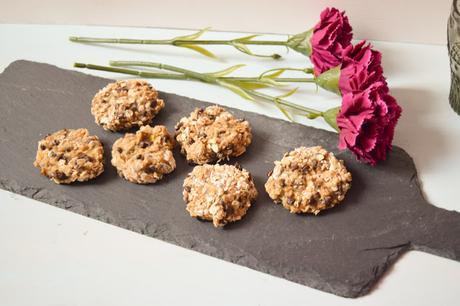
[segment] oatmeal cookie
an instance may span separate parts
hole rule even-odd
[[[164,175],[172,172],[176,167],[176,165],[172,150],[174,146],[174,139],[168,132],[165,126],[158,125],[154,127],[148,126],[143,126],[134,134],[129,132],[114,142],[112,149],[112,158],[111,162],[120,176],[133,183],[144,184],[154,183],[161,179]]]
[[[276,203],[280,203],[292,213],[310,213],[317,214],[321,211],[332,207],[340,203],[351,186],[352,177],[345,167],[342,160],[337,160],[333,153],[328,152],[320,146],[310,148],[300,147],[285,154],[281,161],[276,161],[274,169],[269,175],[268,180],[265,185],[266,190],[269,195]]]
[[[82,128],[80,129],[64,129],[47,136],[39,142],[34,166],[40,169],[41,174],[45,175],[58,184],[68,184],[76,181],[83,182],[94,178],[101,174],[104,170],[103,159],[103,147],[97,136],[90,136],[87,129]]]
[[[236,166],[228,165],[207,165],[195,166],[192,172],[190,172],[184,181],[183,199],[187,204],[186,208],[192,217],[196,217],[200,219],[212,221],[215,227],[221,227],[229,222],[233,222],[239,220],[244,216],[251,205],[251,202],[257,197],[257,192],[251,176],[249,172]]]
[[[251,142],[252,138],[251,128],[248,122],[241,119],[237,119],[223,108],[218,106],[211,106],[204,109],[200,108],[193,111],[189,117],[185,117],[180,120],[176,126],[176,132],[175,136],[177,141],[181,146],[181,152],[185,155],[188,162],[198,164],[210,163],[242,155]]]
[[[137,126],[141,126],[150,123],[154,117],[158,114],[160,110],[164,108],[164,101],[158,98],[158,93],[148,82],[140,80],[122,80],[109,84],[98,92],[94,97],[92,101],[91,112],[95,118],[96,123],[106,130],[115,131],[125,130]]]

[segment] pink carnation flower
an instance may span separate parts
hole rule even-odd
[[[310,58],[314,66],[314,74],[316,76],[331,68],[338,66],[342,63],[342,51],[351,44],[352,34],[352,28],[349,23],[348,18],[343,11],[341,12],[335,8],[327,8],[321,12],[320,20],[313,29],[313,33],[310,41],[312,50]]]
[[[372,165],[376,165],[378,161],[386,159],[387,151],[391,149],[395,127],[401,114],[401,109],[394,98],[389,94],[386,85],[381,82],[375,82],[362,91],[352,92],[348,92],[343,96],[341,109],[337,116],[337,125],[340,131],[339,138],[339,149],[349,149],[357,156],[358,160],[366,162]]]
[[[350,45],[344,49],[339,81],[339,86],[340,92],[344,95],[350,92],[355,92],[364,90],[374,83],[380,83],[381,86],[386,86],[386,82],[383,73],[383,69],[381,65],[381,53],[372,49],[372,46],[364,41],[362,41],[354,46]]]

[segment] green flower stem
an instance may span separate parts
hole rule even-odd
[[[186,45],[233,45],[235,42],[235,40],[183,40],[179,39],[177,40],[172,39],[160,40],[130,39],[122,38],[105,38],[83,37],[78,37],[72,36],[68,39],[73,42],[92,43],[101,43],[124,44],[141,44],[164,45],[171,45],[175,46]],[[286,46],[288,41],[255,40],[252,40],[250,41],[245,41],[244,44],[249,45],[273,45]]]
[[[300,83],[315,83],[317,79],[313,78],[274,78],[273,80],[277,82]],[[230,80],[248,82],[260,80],[260,77],[221,77],[218,79],[225,80]]]
[[[171,73],[162,73],[150,72],[124,68],[108,66],[95,65],[93,64],[75,63],[73,67],[80,68],[86,68],[86,69],[103,71],[119,73],[142,77],[147,78],[164,79],[187,80],[191,80],[194,79],[183,74]],[[314,79],[304,78],[276,78],[273,80],[279,82],[291,83],[300,82],[309,83],[313,83],[316,81]],[[260,80],[256,77],[220,77],[217,79],[221,80],[250,82]]]
[[[181,68],[175,66],[167,65],[159,63],[152,62],[132,61],[110,61],[110,66],[134,66],[155,68],[173,71],[175,72],[182,73],[186,76],[193,74],[193,77],[197,77],[201,78],[204,74]],[[279,82],[296,82],[315,83],[317,79],[313,78],[275,78],[272,80]],[[219,77],[218,79],[222,80],[245,81],[258,81],[265,73],[258,77]],[[280,68],[286,70],[295,70],[304,71],[311,68],[304,69],[290,68]],[[281,69],[275,68],[273,71]]]
[[[274,45],[287,46],[287,41],[278,41],[246,40],[242,41],[237,39],[229,40],[204,40],[177,38],[162,40],[153,40],[117,38],[104,38],[82,37],[76,37],[72,36],[68,39],[73,42],[88,43],[100,43],[123,44],[133,44],[156,45],[169,45],[191,49],[204,55],[209,57],[216,58],[214,54],[198,45],[226,45],[234,47],[239,51],[248,55],[265,58],[280,59],[280,55],[275,53],[266,55],[253,53],[250,49],[247,48],[247,45]]]
[[[254,40],[261,35],[256,34],[227,40],[207,40],[199,39],[202,34],[206,32],[209,28],[205,28],[189,35],[181,36],[168,39],[141,39],[119,38],[108,38],[80,37],[72,36],[68,39],[73,42],[88,43],[130,44],[157,45],[168,45],[190,49],[201,54],[213,58],[217,58],[214,54],[200,45],[225,45],[230,46],[245,54],[252,56],[277,59],[282,57],[278,54],[257,54],[252,52],[247,46],[251,45],[280,46],[292,49],[310,57],[312,48],[310,42],[313,30],[309,30],[295,35],[291,35],[285,40]]]
[[[274,68],[263,72],[260,76],[261,77],[262,77],[270,73],[271,72],[281,72],[281,73],[285,71],[296,71],[303,72],[307,74],[313,74],[314,70],[313,68],[308,68],[310,67],[304,68],[293,68],[285,67],[283,68]]]
[[[323,115],[324,114],[320,111],[310,108],[293,103],[288,101],[284,99],[273,96],[268,95],[254,90],[244,90],[247,92],[251,95],[271,101],[275,103],[278,103],[284,106],[290,107],[290,108],[308,113],[312,119]]]
[[[111,61],[110,64],[116,67],[102,66],[98,65],[79,63],[74,63],[74,67],[81,68],[85,68],[93,70],[106,71],[132,75],[147,78],[156,78],[156,76],[160,76],[160,78],[167,78],[184,80],[188,79],[195,80],[199,80],[211,84],[220,85],[219,81],[226,79],[217,77],[216,77],[170,65],[152,62],[141,62],[119,61]],[[281,98],[262,93],[254,90],[242,89],[241,90],[250,95],[264,99],[275,103],[275,105],[281,105],[292,108],[292,109],[305,112],[308,118],[313,119],[320,116],[323,116],[323,112],[293,103]],[[118,66],[134,66],[137,62],[137,66],[150,67],[176,72],[180,74],[160,73],[149,72],[117,67]]]
[[[120,66],[138,66],[155,68],[163,70],[167,70],[183,74],[187,77],[192,79],[196,79],[204,82],[213,84],[217,84],[217,79],[214,77],[205,74],[182,68],[170,65],[159,63],[153,62],[131,61],[110,61],[110,65],[115,67]]]
[[[130,69],[115,67],[96,65],[92,64],[78,63],[74,63],[74,67],[79,68],[84,68],[94,70],[112,72],[125,74],[147,78],[170,79],[185,80],[188,78],[182,74],[162,73],[158,73],[142,71]]]

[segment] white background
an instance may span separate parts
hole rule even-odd
[[[460,263],[418,252],[411,252],[403,256],[369,295],[355,300],[345,299],[177,247],[12,194],[0,190],[0,305],[7,305],[228,305],[360,305],[458,305]],[[408,151],[414,158],[426,196],[432,204],[449,209],[460,210],[456,186],[460,169],[460,119],[448,106],[449,71],[446,46],[375,42],[375,46],[383,53],[384,68],[392,91],[404,109],[394,142]],[[232,64],[250,63],[240,74],[252,75],[275,66],[305,66],[305,58],[293,52],[289,53],[284,61],[276,62],[248,58],[225,47],[214,47],[213,51],[222,55],[222,61],[210,61],[188,51],[166,47],[128,47],[112,48],[78,45],[67,42],[68,35],[107,36],[168,37],[186,32],[153,29],[63,26],[0,25],[0,71],[15,59],[27,59],[50,63],[69,69],[75,60],[105,65],[108,59],[154,60],[203,71],[217,70]],[[160,89],[243,109],[281,117],[275,109],[265,104],[248,102],[222,89],[204,84],[179,81],[157,80],[153,84]],[[316,95],[313,87],[306,85],[291,100],[320,108],[339,103],[339,99],[329,94]],[[210,33],[208,37],[235,37],[235,33]],[[321,121],[301,122],[327,129]],[[268,52],[274,49],[257,48],[259,52]],[[99,75],[117,77],[112,74],[90,72]]]
[[[250,32],[292,34],[301,32],[315,24],[320,12],[325,6],[335,6],[346,11],[352,22],[356,38],[406,42],[434,43],[443,44],[446,40],[446,26],[452,0],[301,0],[288,0],[276,1],[258,0],[254,1],[242,0],[223,1],[207,0],[177,0],[173,1],[143,0],[132,1],[120,0],[82,0],[76,1],[54,0],[0,0],[0,23],[33,23],[143,26],[193,29],[211,26],[218,30]]]

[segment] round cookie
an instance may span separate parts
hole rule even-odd
[[[210,106],[205,109],[196,109],[187,117],[182,118],[176,126],[176,131],[175,136],[177,141],[181,146],[181,152],[185,155],[188,162],[198,164],[206,164],[239,156],[244,153],[251,142],[252,138],[251,128],[248,122],[241,119],[237,119],[223,108],[218,106]]]
[[[154,127],[148,126],[143,126],[134,134],[129,132],[114,142],[112,149],[112,158],[111,163],[116,168],[119,175],[129,181],[138,184],[147,184],[154,183],[161,179],[164,175],[172,172],[176,167],[176,165],[172,150],[174,146],[174,139],[168,132],[165,126],[159,125]]]
[[[352,177],[345,167],[342,160],[337,160],[333,153],[328,152],[320,146],[310,148],[300,147],[285,154],[281,161],[276,161],[274,169],[269,175],[268,180],[265,185],[266,190],[269,195],[276,203],[280,203],[292,213],[310,213],[317,214],[321,211],[332,207],[340,203],[351,186]]]
[[[192,217],[196,217],[200,219],[212,221],[215,227],[221,227],[229,222],[233,222],[239,220],[244,216],[251,205],[251,203],[257,196],[257,192],[251,176],[249,172],[236,166],[228,165],[207,165],[195,166],[192,172],[188,174],[184,182],[183,200],[188,204],[186,208]]]
[[[92,101],[91,112],[95,118],[96,123],[106,130],[115,131],[125,130],[137,126],[148,125],[164,106],[164,101],[158,98],[158,93],[148,82],[140,80],[121,80],[114,83],[109,84],[98,92],[94,97]]]
[[[90,136],[87,129],[82,128],[80,129],[64,129],[47,136],[39,142],[34,166],[40,169],[41,174],[45,175],[58,184],[68,184],[76,181],[83,182],[94,178],[101,174],[104,170],[103,159],[103,147],[97,136]]]

